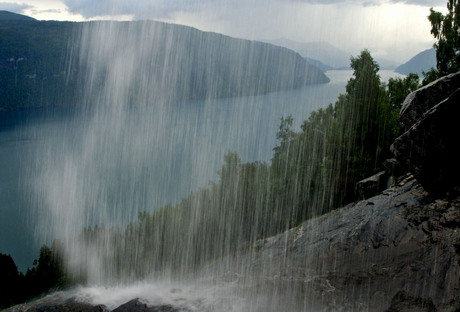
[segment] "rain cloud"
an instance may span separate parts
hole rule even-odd
[[[215,11],[224,10],[228,8],[235,10],[248,10],[252,11],[263,10],[264,6],[275,4],[279,5],[288,4],[330,5],[359,6],[367,7],[372,6],[378,6],[386,4],[400,4],[415,5],[427,7],[440,6],[445,6],[447,0],[264,0],[252,0],[248,1],[238,0],[203,0],[199,1],[179,0],[142,0],[132,1],[110,0],[63,0],[63,3],[68,7],[69,11],[75,14],[80,14],[86,18],[92,18],[97,16],[116,15],[130,15],[135,19],[153,18],[156,19],[166,19],[178,13],[193,13],[212,10]]]
[[[395,3],[409,4],[429,7],[434,6],[442,6],[446,4],[448,0],[388,0],[286,0],[286,1],[306,3],[313,4],[322,4],[326,5],[335,4],[360,4],[364,6],[381,5],[390,3],[397,4]]]
[[[80,14],[85,17],[90,18],[98,16],[113,15],[132,15],[135,19],[152,18],[169,18],[174,12],[185,11],[194,11],[201,7],[203,2],[207,2],[207,0],[196,3],[192,3],[186,0],[144,0],[132,1],[108,0],[92,1],[94,0],[63,0],[64,4],[68,7],[69,11],[76,14]]]
[[[0,10],[10,11],[11,12],[18,13],[22,13],[24,10],[32,8],[32,6],[27,4],[19,3],[4,2],[0,2]]]

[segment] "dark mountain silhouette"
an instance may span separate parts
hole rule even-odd
[[[149,50],[135,49],[117,44],[112,51],[120,54],[120,49],[145,63],[139,64],[139,83],[144,83],[146,78],[156,92],[152,99],[170,101],[252,95],[301,87],[308,84],[329,82],[328,78],[317,68],[311,65],[297,53],[288,49],[261,42],[238,39],[211,32],[203,32],[190,27],[151,21],[115,22],[73,22],[39,21],[4,11],[0,20],[0,110],[77,104],[81,99],[89,70],[94,70],[81,56],[86,51],[81,44],[82,33],[89,36],[100,35],[96,40],[105,40],[103,29],[110,29],[117,32],[117,43],[128,43],[136,47],[151,43]],[[103,66],[111,66],[110,57],[115,57],[112,52],[101,62],[108,62]],[[96,81],[102,86],[104,81]]]
[[[395,72],[402,74],[408,75],[410,73],[415,73],[421,76],[423,72],[429,71],[432,67],[436,67],[436,49],[432,48],[421,52],[412,58],[407,62],[401,65],[395,69]]]
[[[29,21],[34,21],[36,20],[32,18],[24,15],[18,14],[12,12],[1,10],[0,11],[0,20],[10,20]]]

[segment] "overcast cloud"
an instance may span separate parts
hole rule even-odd
[[[287,0],[285,1],[298,2],[308,3],[315,4],[330,4],[345,3],[349,3],[362,4],[366,6],[370,4],[377,5],[382,5],[388,3],[396,3],[411,4],[431,7],[432,6],[443,6],[447,4],[447,0],[431,0],[433,1],[427,0],[372,0],[368,1],[364,0]]]
[[[19,13],[24,11],[25,10],[32,8],[32,6],[30,5],[17,3],[5,2],[0,2],[0,10],[2,10]]]
[[[342,0],[266,0],[262,1],[258,0],[202,0],[198,1],[182,0],[139,0],[135,1],[113,0],[63,0],[63,2],[68,8],[70,12],[80,14],[86,18],[92,18],[97,16],[127,14],[131,15],[135,18],[143,18],[147,17],[156,18],[167,18],[176,13],[189,12],[197,12],[211,8],[219,10],[224,10],[230,7],[244,9],[255,10],[259,10],[276,3],[283,5],[300,4],[325,5],[336,5],[359,6],[367,7],[370,6],[378,6],[392,4],[407,4],[428,7],[432,7],[445,6],[447,0]]]

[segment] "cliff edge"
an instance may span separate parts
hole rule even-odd
[[[361,184],[368,192],[370,181],[375,183],[375,191],[384,186],[391,185],[377,195],[308,221],[296,228],[274,237],[259,241],[254,248],[253,253],[229,259],[223,267],[231,267],[230,263],[239,265],[237,270],[226,272],[236,276],[247,288],[247,293],[264,294],[272,307],[287,307],[293,311],[460,311],[460,166],[457,158],[458,132],[453,119],[458,117],[460,86],[460,72],[440,79],[408,96],[401,111],[401,125],[404,132],[391,147],[396,159],[385,173],[381,173]],[[396,176],[401,171],[407,173]]]

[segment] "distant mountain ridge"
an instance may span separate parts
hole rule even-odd
[[[3,10],[0,10],[0,20],[13,20],[32,21],[36,21],[35,19],[24,15],[18,14],[11,12]]]
[[[327,42],[299,42],[283,38],[271,40],[264,40],[264,41],[291,49],[297,52],[302,56],[311,60],[318,62],[324,66],[323,68],[334,69],[349,69],[351,54],[335,47]]]
[[[422,72],[427,72],[432,68],[436,68],[436,49],[432,48],[421,52],[412,58],[407,62],[401,65],[395,69],[395,72],[406,75],[410,73],[415,73],[422,77]]]
[[[350,69],[350,61],[352,54],[338,48],[327,42],[299,42],[283,38],[271,40],[263,40],[263,41],[288,48],[294,50],[307,59],[309,63],[325,71],[334,69],[337,70],[346,70]],[[381,69],[393,70],[400,64],[390,60],[380,58],[376,58],[377,63],[379,64]]]
[[[117,40],[107,41],[111,48],[107,48],[107,57],[101,57],[101,66],[106,68],[113,66],[111,58],[123,58],[123,52],[145,64],[136,64],[138,76],[130,91],[133,92],[132,101],[136,102],[136,91],[146,80],[152,85],[151,100],[178,101],[184,100],[254,95],[296,88],[315,83],[325,83],[330,80],[317,68],[309,64],[297,53],[291,50],[265,43],[233,38],[216,33],[204,32],[190,27],[151,21],[117,22],[72,22],[38,21],[14,14],[3,13],[8,19],[0,19],[0,110],[75,104],[86,94],[84,88],[89,71],[95,70],[93,64],[85,64],[85,58],[79,57],[91,47],[82,47],[81,36],[85,33],[95,45],[106,39],[104,29],[117,34]],[[104,86],[104,72],[99,72],[97,85]],[[150,44],[148,49],[141,48]]]

